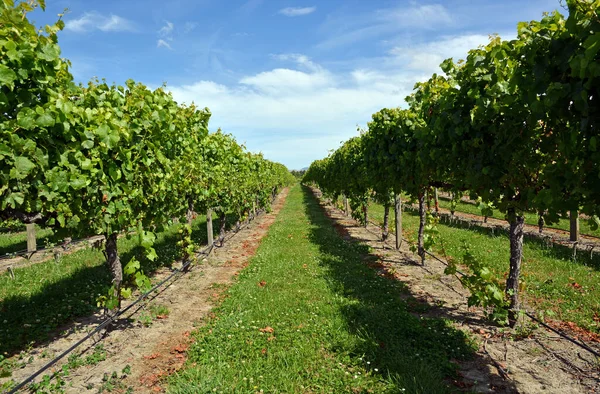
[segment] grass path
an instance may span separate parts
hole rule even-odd
[[[549,249],[538,242],[525,240],[523,249],[522,280],[522,293],[528,304],[537,310],[547,312],[552,319],[575,322],[579,326],[600,334],[600,280],[598,259],[589,262],[588,254],[581,255],[578,262],[572,262],[570,252],[557,247]],[[455,228],[441,223],[437,225],[439,232],[439,239],[434,251],[441,256],[446,255],[460,262],[464,254],[464,245],[468,245],[471,251],[479,261],[485,263],[504,283],[509,267],[510,245],[508,236],[504,234],[494,236],[476,229]],[[416,241],[419,219],[417,213],[403,212],[403,233],[406,238],[414,242]],[[383,221],[383,209],[381,205],[373,204],[370,208],[371,217],[380,223]],[[390,222],[390,229],[394,229],[393,211]]]
[[[457,367],[451,360],[469,359],[474,348],[463,332],[452,328],[448,322],[440,319],[421,319],[408,312],[405,300],[410,297],[408,289],[399,282],[379,275],[364,262],[369,259],[367,247],[342,240],[310,192],[297,185],[291,189],[284,207],[247,268],[240,273],[238,282],[227,291],[225,299],[209,321],[194,334],[195,342],[188,351],[188,364],[184,370],[171,377],[168,392],[175,393],[210,392],[235,393],[385,393],[438,393],[451,391],[448,384]]]

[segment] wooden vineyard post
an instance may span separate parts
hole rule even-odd
[[[214,241],[213,236],[213,232],[212,213],[212,209],[209,208],[207,211],[207,230],[208,242],[208,246],[212,245]]]
[[[343,199],[344,201],[344,210],[345,216],[349,216],[349,205],[348,198],[344,195]]]
[[[579,240],[579,218],[578,211],[574,210],[570,212],[570,241],[575,242]]]
[[[382,231],[382,242],[384,242],[388,239],[389,233],[389,221],[390,205],[388,202],[384,207],[384,221]]]
[[[395,225],[396,245],[396,249],[400,249],[402,242],[402,215],[401,198],[399,194],[395,194],[395,210],[394,208],[395,215]]]
[[[32,253],[36,251],[37,249],[35,231],[35,224],[33,223],[28,223],[27,225],[26,223],[27,239],[27,251],[28,253]]]
[[[421,192],[418,197],[419,203],[419,225],[417,246],[418,248],[418,254],[421,258],[421,262],[424,267],[425,263],[425,259],[424,238],[424,229],[426,222],[425,199],[425,193]]]
[[[514,208],[509,208],[508,215],[510,219],[510,228],[509,232],[510,244],[510,265],[509,274],[506,283],[506,294],[510,301],[508,318],[510,328],[514,327],[517,321],[518,316],[518,312],[520,308],[519,293],[519,283],[523,249],[524,216],[516,216]]]
[[[118,233],[113,233],[109,234],[105,234],[105,254],[110,271],[111,271],[113,287],[113,296],[118,300],[117,309],[121,308],[121,287],[123,280],[123,269],[118,252],[118,246],[117,242],[118,238]]]

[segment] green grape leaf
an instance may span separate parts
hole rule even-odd
[[[11,177],[18,179],[23,179],[35,168],[35,164],[30,160],[27,157],[19,156],[15,158],[13,171],[11,171]],[[14,175],[13,173],[14,170]]]
[[[0,64],[0,84],[10,86],[11,88],[15,86],[13,82],[17,79],[17,75],[16,74],[13,70],[6,66],[2,64]]]
[[[29,108],[23,108],[17,115],[17,122],[20,127],[26,130],[30,130],[34,128],[36,124],[36,121],[34,117],[35,112]]]
[[[46,112],[39,116],[36,120],[36,124],[41,127],[50,127],[54,125],[55,124],[55,120],[53,116],[50,113]]]
[[[121,296],[123,299],[127,299],[131,297],[132,295],[132,288],[121,287]]]

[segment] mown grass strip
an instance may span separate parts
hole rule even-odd
[[[481,211],[473,204],[462,201],[457,204],[456,212],[461,212],[481,216]],[[580,233],[600,237],[600,229],[592,230],[586,220],[580,219]],[[566,219],[560,219],[558,223],[554,223],[545,227],[554,228],[566,231],[570,231],[570,221],[567,217]],[[537,226],[538,222],[539,216],[534,213],[527,212],[524,213],[525,223],[529,225]],[[440,208],[443,208],[449,210],[451,205],[450,201],[440,198],[439,203]],[[493,218],[501,220],[505,220],[504,214],[497,210],[494,209]]]
[[[598,272],[599,266],[596,260],[590,262],[587,255],[580,256],[579,262],[572,262],[570,252],[558,247],[548,248],[537,241],[524,241],[522,273],[522,293],[528,304],[539,311],[546,312],[554,319],[574,322],[582,327],[595,332],[600,332],[600,276]],[[500,279],[505,280],[509,267],[509,240],[507,235],[503,234],[492,235],[486,232],[473,229],[458,228],[439,223],[439,241],[443,241],[444,251],[439,242],[434,251],[441,255],[445,252],[448,257],[461,261],[464,254],[464,245],[468,245],[474,255],[488,266]],[[403,212],[403,233],[406,238],[414,242],[418,231],[418,215],[411,212]],[[374,203],[370,208],[370,213],[373,219],[381,223],[383,219],[383,207]],[[395,228],[390,223],[390,228]]]
[[[342,240],[309,191],[296,185],[290,192],[285,206],[265,237],[248,267],[240,273],[238,282],[227,291],[227,297],[211,319],[194,334],[196,342],[190,347],[187,368],[171,377],[168,393],[212,392],[233,393],[345,393],[390,392],[437,393],[450,391],[447,378],[453,376],[456,366],[452,360],[469,358],[474,348],[464,333],[451,327],[448,322],[440,319],[423,319],[413,315],[406,301],[410,296],[407,288],[398,281],[381,276],[364,262],[369,259],[367,247]]]

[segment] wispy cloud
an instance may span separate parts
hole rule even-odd
[[[436,30],[454,24],[454,19],[445,7],[441,4],[421,5],[414,5],[387,9],[379,9],[364,15],[348,17],[347,15],[340,15],[329,18],[321,28],[331,36],[317,45],[317,49],[328,50],[336,47],[348,45],[364,40],[405,31],[426,30]]]
[[[169,21],[165,21],[165,25],[160,28],[157,32],[158,36],[160,37],[157,41],[157,48],[163,47],[172,50],[173,48],[169,42],[173,42],[173,32],[175,27],[173,23]]]
[[[166,41],[162,39],[159,39],[157,42],[157,48],[165,47],[166,48],[170,50],[172,50],[172,48],[170,44]]]
[[[158,32],[159,36],[164,37],[170,36],[172,33],[174,28],[174,24],[172,22],[166,21],[165,22],[166,24],[162,27],[160,28]]]
[[[198,25],[198,23],[194,22],[186,22],[184,25],[184,30],[183,28],[184,33],[188,33],[194,30]]]
[[[289,7],[278,10],[280,14],[290,17],[302,16],[310,14],[316,11],[316,6],[311,6],[313,7]]]
[[[77,32],[85,32],[94,30],[98,30],[106,32],[136,31],[135,25],[130,21],[122,17],[113,14],[106,16],[94,11],[84,13],[81,17],[71,20],[67,20],[65,24],[65,30]]]
[[[311,71],[322,71],[323,69],[321,66],[313,62],[310,58],[305,55],[292,53],[293,54],[275,54],[271,55],[271,57],[280,61],[291,61]]]

